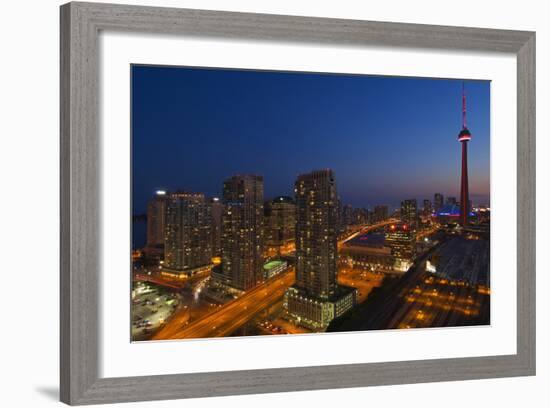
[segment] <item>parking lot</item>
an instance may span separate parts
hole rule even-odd
[[[133,341],[145,340],[151,336],[172,314],[179,306],[181,299],[179,294],[170,291],[153,284],[144,282],[137,282],[132,292],[132,322],[131,333]]]

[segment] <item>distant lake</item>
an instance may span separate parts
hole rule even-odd
[[[135,249],[144,247],[146,243],[146,230],[147,224],[145,220],[134,220],[132,223],[132,249]]]

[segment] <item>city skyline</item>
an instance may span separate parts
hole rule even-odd
[[[132,196],[134,212],[132,254],[132,314],[131,337],[134,341],[288,334],[481,325],[490,324],[489,102],[490,82],[348,75],[139,66],[132,66]],[[138,227],[147,232],[146,240],[139,238]],[[466,125],[466,91],[470,100]]]
[[[141,66],[133,66],[132,89],[133,213],[143,213],[154,191],[160,189],[200,192],[209,197],[221,197],[223,180],[236,174],[251,173],[264,176],[265,200],[282,195],[293,196],[293,181],[297,175],[316,169],[332,168],[338,179],[338,190],[342,203],[371,208],[383,203],[395,210],[405,198],[416,198],[419,202],[439,192],[446,196],[459,196],[460,181],[456,173],[460,166],[460,153],[456,148],[456,129],[461,122],[461,101],[457,96],[463,81],[392,77],[228,70]],[[467,81],[469,124],[476,132],[470,154],[470,196],[475,204],[489,204],[489,81]],[[315,155],[303,154],[313,145]],[[223,160],[230,152],[231,160]],[[246,149],[246,156],[238,151]],[[392,115],[401,120],[391,120]]]

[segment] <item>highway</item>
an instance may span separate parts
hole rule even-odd
[[[295,268],[289,268],[289,270],[247,292],[238,298],[224,305],[219,309],[188,325],[180,325],[177,314],[156,334],[151,338],[155,340],[162,340],[192,338],[220,337],[227,336],[250,320],[256,315],[282,297],[287,288],[295,282]]]

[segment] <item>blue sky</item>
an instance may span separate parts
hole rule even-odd
[[[223,179],[240,172],[264,175],[265,199],[279,195],[292,195],[294,180],[299,173],[327,167],[335,171],[338,191],[343,203],[366,207],[382,204],[396,206],[405,198],[432,199],[435,192],[458,197],[460,168],[460,144],[456,137],[461,128],[461,80],[236,70],[146,66],[132,66],[132,173],[134,213],[144,213],[148,200],[157,189],[180,189],[205,193],[209,196],[220,196]],[[489,203],[490,81],[465,81],[468,103],[468,124],[473,136],[469,146],[470,193],[474,204]]]

